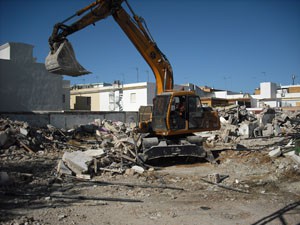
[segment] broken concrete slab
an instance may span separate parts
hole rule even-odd
[[[275,148],[277,149],[272,150],[268,153],[271,158],[279,157],[282,153],[281,148],[279,147]]]
[[[75,151],[73,152],[65,152],[62,158],[62,159],[71,170],[76,174],[80,174],[88,172],[89,168],[89,167],[93,161],[93,157],[86,155],[84,152],[80,151]]]
[[[105,153],[103,149],[89,149],[85,151],[84,150],[84,154],[90,157],[98,158],[103,156]]]

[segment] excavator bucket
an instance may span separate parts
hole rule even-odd
[[[55,74],[64,75],[75,76],[79,76],[92,73],[88,71],[77,62],[73,48],[71,44],[66,39],[58,48],[54,53],[50,52],[46,58],[45,63],[46,69],[50,72]]]

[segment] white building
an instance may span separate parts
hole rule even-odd
[[[148,82],[144,82],[129,84],[123,84],[118,81],[111,85],[97,85],[93,84],[87,85],[76,85],[76,88],[72,87],[71,94],[71,109],[80,110],[103,111],[138,111],[140,106],[152,105],[152,101],[155,95],[155,84]],[[81,103],[78,102],[80,99]],[[83,104],[87,103],[87,105]]]
[[[271,107],[299,107],[300,105],[300,85],[285,85],[287,86],[276,85],[275,83],[269,82],[262,82],[264,83],[260,83],[260,88],[255,91],[255,95],[252,95],[253,101],[253,107],[257,107],[261,108],[265,105],[269,105]]]
[[[281,107],[300,107],[300,85],[288,85],[284,86],[279,86],[281,87],[277,90],[276,95],[277,98],[281,98]]]
[[[63,81],[62,76],[57,76],[50,73],[46,70],[43,63],[37,63],[35,58],[33,56],[33,46],[28,44],[11,42],[0,46],[0,112],[21,112],[44,111],[55,111],[69,109],[70,100],[69,89],[70,85],[69,81]]]
[[[106,87],[101,90],[100,95],[101,102],[99,110],[102,111],[138,111],[140,106],[151,105],[155,94],[155,84],[147,82],[141,82],[139,83],[128,84],[122,85],[117,83],[110,87]]]

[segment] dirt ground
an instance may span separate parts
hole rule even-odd
[[[65,225],[74,224],[80,225],[105,224],[184,224],[188,225],[201,224],[300,224],[300,174],[298,165],[287,157],[270,158],[266,150],[241,151],[237,150],[229,150],[214,153],[219,163],[215,165],[205,162],[201,162],[190,164],[181,164],[165,166],[158,169],[151,169],[141,174],[120,174],[104,173],[88,181],[76,179],[72,177],[57,178],[54,173],[60,154],[29,155],[20,157],[15,157],[11,160],[1,157],[1,171],[7,171],[11,179],[8,184],[0,186],[1,203],[0,208],[0,224],[27,224],[25,225],[61,224]],[[212,182],[217,178],[221,181],[217,184]]]

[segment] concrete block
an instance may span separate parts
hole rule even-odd
[[[238,131],[239,135],[247,138],[252,137],[253,137],[253,133],[255,128],[259,126],[258,125],[257,123],[241,123],[238,129]]]
[[[25,136],[29,135],[28,134],[28,130],[24,128],[21,127],[20,129],[20,133]]]
[[[273,158],[276,157],[280,156],[282,154],[281,149],[280,147],[277,148],[269,152],[269,156]]]
[[[69,168],[76,174],[81,174],[89,171],[89,166],[90,166],[93,160],[93,158],[92,157],[85,154],[84,152],[80,151],[76,151],[72,152],[65,152],[62,158],[62,159]]]
[[[273,127],[272,124],[268,123],[267,125],[266,123],[264,130],[262,132],[263,136],[265,137],[269,136],[268,137],[273,135],[274,133]]]
[[[144,172],[144,168],[143,168],[139,166],[136,166],[136,165],[131,168],[132,169],[136,172],[140,174],[142,174]]]

